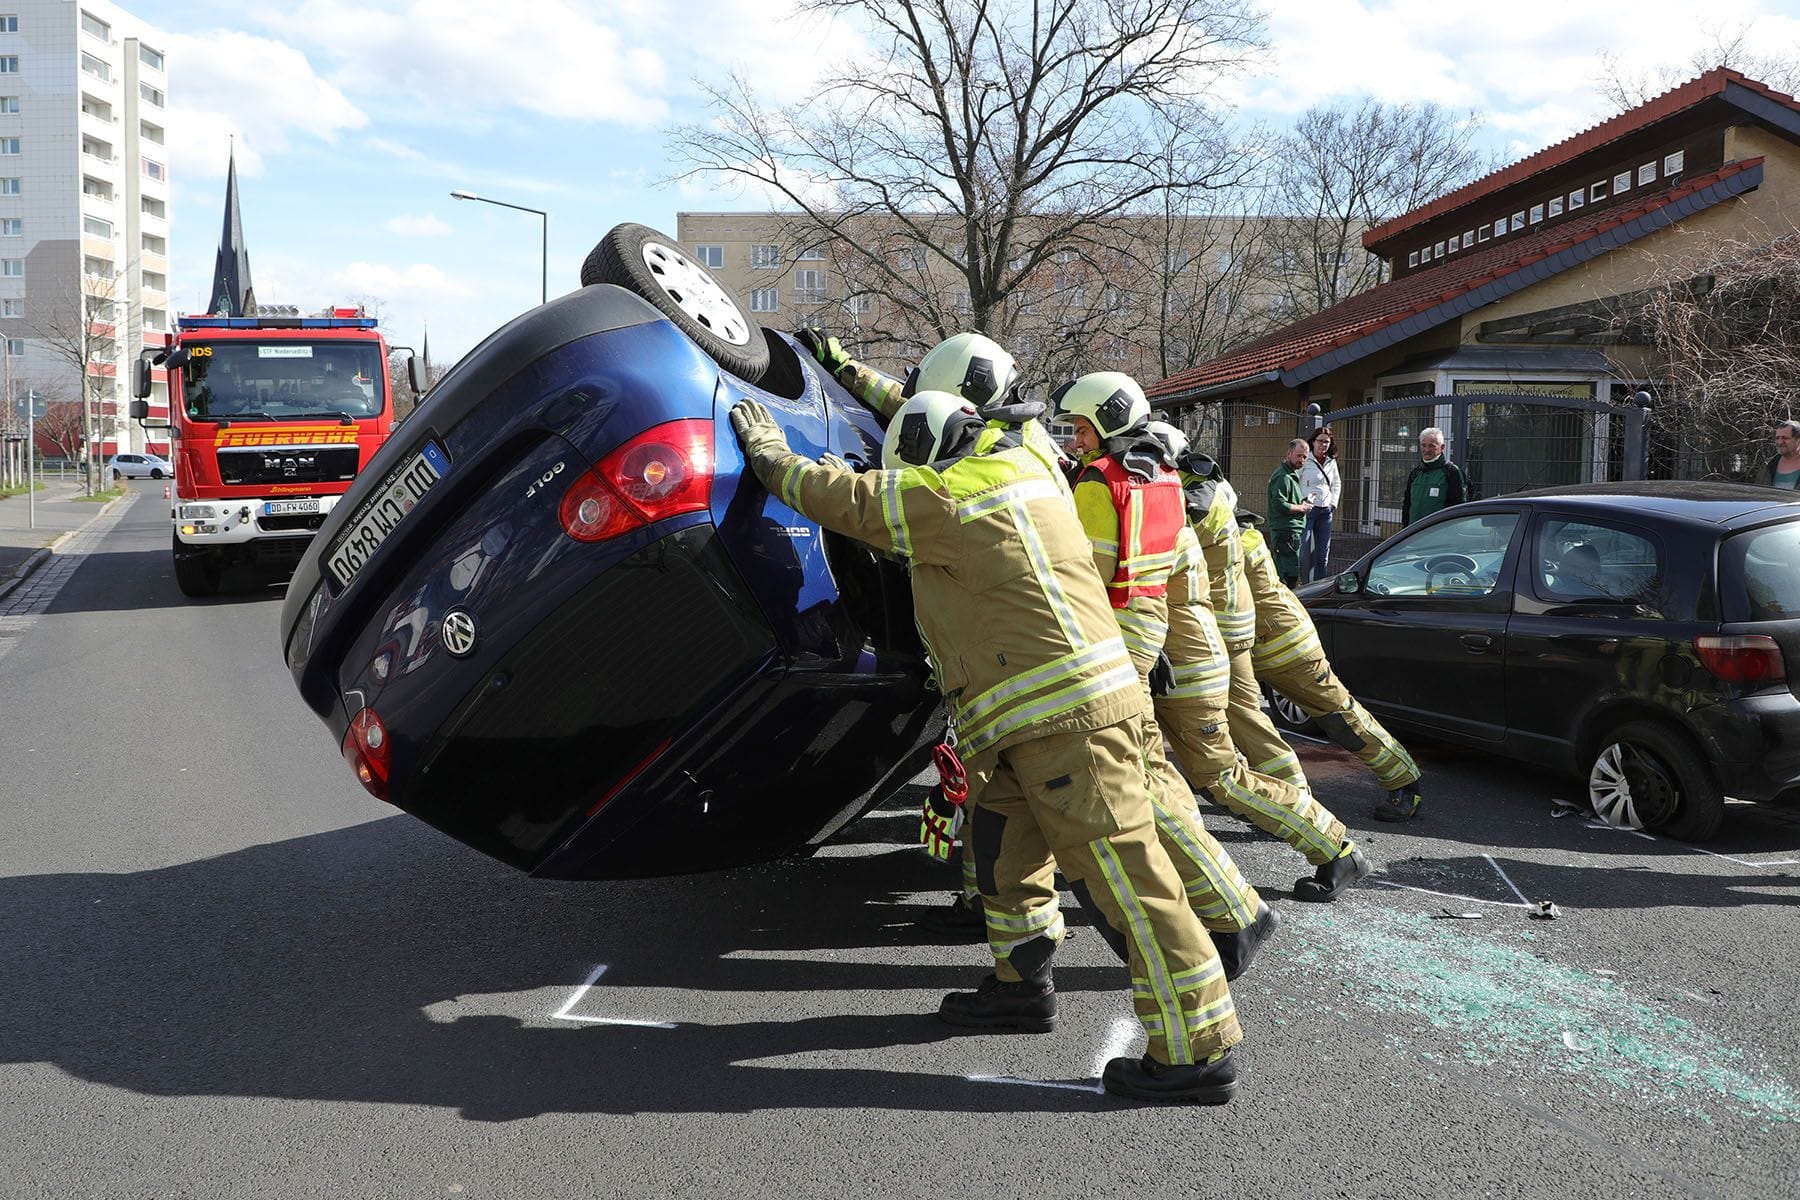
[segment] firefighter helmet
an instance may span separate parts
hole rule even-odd
[[[889,422],[883,441],[882,465],[890,470],[929,465],[954,452],[969,426],[980,427],[981,421],[973,404],[962,398],[942,391],[929,390],[918,392],[906,400]]]
[[[1187,451],[1189,443],[1188,438],[1177,426],[1165,421],[1150,421],[1146,426],[1146,431],[1163,446],[1167,462],[1173,467]]]
[[[1058,415],[1064,417],[1079,416],[1089,420],[1100,438],[1104,440],[1141,427],[1149,420],[1150,408],[1141,387],[1129,376],[1119,372],[1097,372],[1082,376],[1059,387],[1050,397]]]
[[[931,349],[907,375],[903,388],[905,397],[932,390],[959,396],[980,408],[999,402],[1014,388],[1019,377],[1014,358],[990,338],[978,333],[964,332],[953,336]]]

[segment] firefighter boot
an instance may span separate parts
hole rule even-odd
[[[949,903],[927,910],[917,922],[920,929],[949,941],[977,943],[986,940],[987,933],[984,909],[979,896],[972,899],[958,892]]]
[[[1348,886],[1370,874],[1371,868],[1366,859],[1353,843],[1347,842],[1338,855],[1328,862],[1319,866],[1313,876],[1300,879],[1294,885],[1294,897],[1301,901],[1324,902],[1332,901]]]
[[[1374,819],[1390,822],[1402,822],[1411,820],[1420,815],[1422,796],[1416,782],[1390,791],[1384,800],[1378,803],[1370,814]]]
[[[1147,1055],[1141,1059],[1121,1057],[1110,1060],[1103,1071],[1103,1086],[1109,1094],[1145,1100],[1219,1105],[1230,1101],[1238,1088],[1237,1072],[1228,1049],[1214,1059],[1202,1064],[1170,1066],[1158,1062]]]
[[[1038,980],[1002,981],[990,973],[975,992],[957,992],[946,995],[940,1005],[939,1016],[946,1023],[967,1028],[1011,1030],[1035,1033],[1049,1032],[1054,1028],[1057,1006],[1054,986],[1047,976]]]
[[[1265,902],[1261,902],[1252,924],[1237,932],[1209,931],[1228,981],[1237,979],[1247,971],[1262,944],[1275,930],[1280,922],[1277,913]]]

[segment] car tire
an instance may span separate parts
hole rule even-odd
[[[181,544],[178,536],[172,536],[174,541],[173,559],[177,584],[184,595],[193,598],[211,597],[218,592],[223,569],[215,553],[208,551],[193,551]]]
[[[613,284],[634,292],[657,308],[724,369],[751,383],[758,383],[770,365],[770,352],[760,325],[750,320],[736,301],[705,268],[691,259],[674,239],[641,224],[624,223],[614,227],[595,247],[581,267],[582,285]]]
[[[154,480],[159,480],[164,477],[160,468],[153,468],[150,472],[150,477]]]
[[[1603,735],[1593,754],[1588,774],[1590,802],[1602,819],[1622,828],[1649,828],[1683,840],[1700,841],[1716,833],[1723,817],[1723,794],[1711,768],[1683,733],[1660,722],[1636,721],[1623,724]]]
[[[119,470],[115,469],[111,472],[114,482],[120,482],[123,478],[122,474]]]
[[[1278,729],[1318,738],[1321,734],[1319,726],[1299,705],[1266,683],[1260,683],[1264,701],[1269,711],[1271,719]]]

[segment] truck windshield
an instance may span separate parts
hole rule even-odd
[[[182,369],[183,401],[187,418],[199,420],[241,418],[288,420],[333,417],[367,418],[382,412],[384,368],[376,341],[311,342],[285,339],[270,342],[238,341],[185,344],[191,356]]]

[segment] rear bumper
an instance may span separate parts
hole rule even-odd
[[[1792,788],[1800,787],[1800,698],[1785,692],[1766,693],[1725,702],[1693,714],[1707,747],[1724,793],[1748,801],[1767,801]]]

